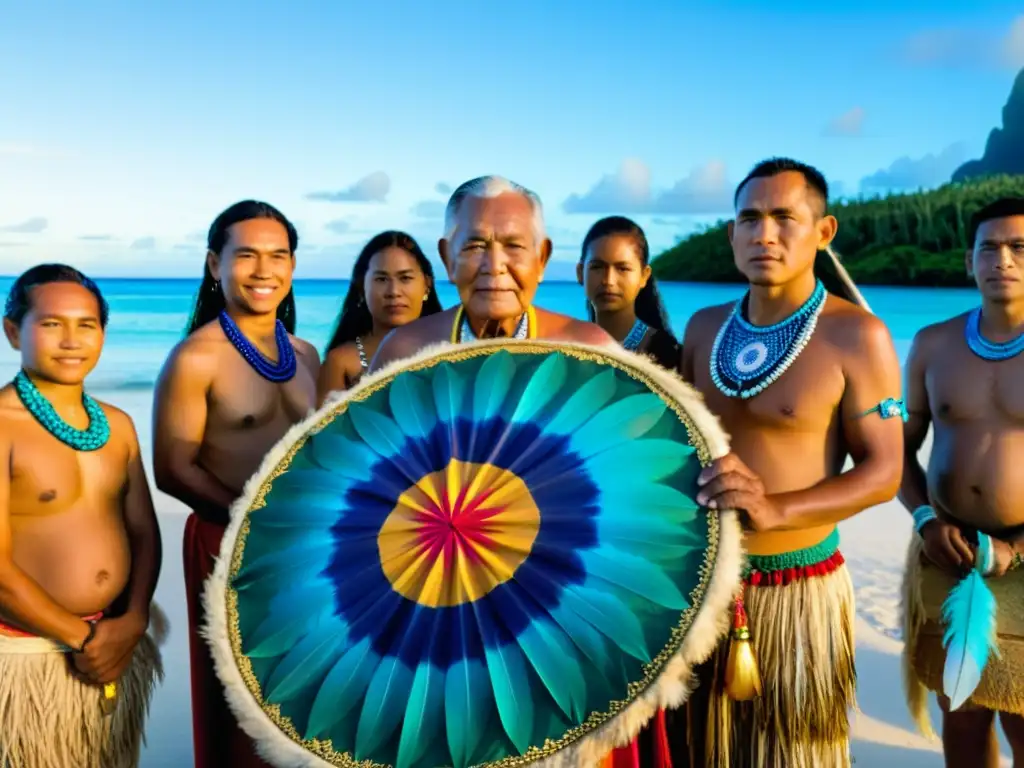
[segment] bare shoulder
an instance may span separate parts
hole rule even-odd
[[[450,309],[439,313],[420,318],[408,324],[394,329],[383,338],[370,365],[371,372],[390,362],[412,356],[428,345],[449,341],[455,309]]]
[[[17,425],[23,422],[29,415],[14,389],[13,385],[8,384],[0,388],[0,443],[6,444],[10,442],[7,438],[17,435],[19,431]]]
[[[964,328],[966,321],[967,313],[963,313],[954,317],[922,327],[915,335],[912,344],[912,350],[919,356],[929,356],[951,343],[958,342],[963,338]]]
[[[604,330],[594,323],[579,320],[570,316],[534,307],[538,327],[537,332],[538,337],[553,340],[560,340],[573,341],[591,345],[600,345],[613,343],[613,339]]]
[[[329,350],[323,362],[325,368],[347,368],[354,362],[358,362],[359,353],[356,345],[352,342],[345,342],[334,348]]]
[[[104,401],[97,400],[107,418],[112,438],[123,443],[133,452],[138,449],[138,436],[134,421],[129,414],[120,408]]]
[[[692,343],[706,336],[715,336],[733,309],[734,302],[710,306],[698,310],[692,314],[687,323],[684,333],[684,340],[688,340]]]
[[[891,343],[891,335],[887,326],[880,318],[861,306],[834,295],[829,295],[818,322],[818,329],[836,346],[846,351],[855,352],[865,347],[880,343]]]
[[[162,369],[160,379],[171,377],[187,369],[190,376],[202,376],[207,375],[211,377],[226,350],[227,343],[219,326],[214,327],[212,323],[198,329],[173,347]]]
[[[291,336],[290,340],[298,358],[307,368],[315,373],[319,369],[321,361],[318,352],[314,346],[309,342],[296,336]]]

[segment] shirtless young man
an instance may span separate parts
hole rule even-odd
[[[1024,456],[1024,286],[1024,197],[997,200],[976,213],[971,221],[966,265],[981,293],[981,307],[921,330],[914,340],[907,364],[907,404],[909,419],[905,428],[905,467],[900,499],[913,512],[915,532],[910,548],[904,588],[904,664],[909,705],[923,732],[930,733],[926,691],[937,692],[943,712],[943,741],[947,766],[981,768],[998,765],[999,757],[994,722],[997,711],[1017,766],[1024,766],[1024,573],[1020,567],[1024,553],[1024,479],[1019,466]],[[990,656],[980,683],[966,703],[952,713],[943,691],[942,603],[967,568],[974,566],[978,531],[991,537],[993,564],[985,580],[998,601],[999,657]],[[926,474],[917,459],[930,425],[933,429],[933,442]]]
[[[736,216],[728,229],[737,267],[750,287],[742,302],[703,309],[691,317],[683,341],[683,375],[704,394],[708,408],[720,417],[734,452],[702,472],[699,500],[713,507],[738,509],[749,528],[745,544],[750,559],[743,599],[764,693],[752,701],[723,701],[728,643],[715,655],[713,684],[704,686],[711,699],[708,710],[692,713],[712,718],[707,747],[713,765],[740,768],[831,768],[850,765],[848,711],[855,699],[853,588],[838,548],[838,522],[896,496],[902,465],[902,402],[899,364],[887,327],[863,308],[824,291],[815,274],[816,257],[835,237],[838,222],[826,213],[827,185],[819,171],[788,159],[773,159],[756,166],[736,190]],[[846,457],[852,458],[853,468],[843,473]]]
[[[97,285],[76,270],[62,264],[44,264],[26,271],[11,287],[4,311],[3,329],[12,347],[21,354],[21,371],[0,392],[0,618],[0,765],[21,768],[57,765],[79,768],[124,768],[137,765],[151,693],[162,673],[155,641],[149,637],[150,607],[161,564],[161,540],[134,426],[125,412],[85,395],[82,385],[101,355],[108,312]]]
[[[195,768],[241,768],[264,765],[229,710],[205,640],[199,633],[205,622],[202,600],[203,585],[213,568],[228,519],[228,509],[268,453],[291,426],[306,416],[315,404],[319,357],[312,345],[294,336],[295,310],[292,285],[298,234],[282,213],[264,202],[242,201],[222,212],[211,226],[203,281],[185,340],[172,350],[157,383],[154,405],[154,469],[158,488],[194,509],[186,524],[184,547],[186,590],[189,610]]]
[[[614,339],[598,326],[534,307],[533,302],[553,247],[546,235],[541,201],[535,193],[502,177],[488,176],[467,181],[453,192],[446,209],[445,236],[438,242],[439,254],[460,297],[458,306],[395,329],[384,339],[371,365],[371,372],[394,360],[412,356],[429,346],[443,342],[496,337],[537,338],[595,344],[615,344]],[[619,768],[673,768],[668,754],[664,715],[660,713],[632,744],[614,751],[601,765]]]

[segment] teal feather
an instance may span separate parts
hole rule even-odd
[[[329,428],[311,437],[306,447],[310,460],[339,477],[356,482],[364,482],[371,479],[373,466],[379,458],[367,445],[344,437]]]
[[[582,668],[572,645],[560,626],[542,618],[536,618],[519,633],[517,640],[524,653],[553,699],[568,719],[578,726],[582,722],[586,708],[587,686]]]
[[[689,603],[672,580],[666,575],[664,571],[644,558],[603,545],[597,548],[583,551],[579,554],[589,575],[589,579],[603,581],[608,584],[622,588],[659,606],[673,610],[683,610],[689,607]]]
[[[518,645],[500,644],[496,647],[485,646],[485,656],[496,705],[503,728],[513,744],[521,753],[525,753],[530,745],[534,722],[534,695],[530,688],[530,674],[523,654]]]
[[[943,639],[946,656],[943,678],[943,692],[950,700],[951,710],[956,710],[969,698],[980,682],[983,671],[991,652],[997,653],[997,606],[995,598],[982,576],[983,571],[987,569],[985,539],[981,540],[975,567],[950,592],[942,607],[942,617],[946,627]]]
[[[422,758],[425,752],[433,746],[431,742],[438,730],[443,716],[444,704],[445,674],[431,663],[423,662],[415,671],[402,725],[395,768],[409,768],[416,765]]]
[[[388,394],[388,401],[395,422],[401,425],[407,434],[419,437],[426,437],[436,424],[437,417],[430,386],[422,379],[411,373],[403,373],[396,377],[390,387]]]
[[[593,699],[600,700],[601,695],[608,699],[605,689],[625,686],[624,669],[621,656],[617,648],[610,652],[611,646],[606,637],[584,618],[561,604],[549,610],[550,616],[572,640],[573,644],[579,649],[585,659],[592,664],[597,673],[585,675]],[[601,694],[592,689],[601,688]]]
[[[453,664],[446,673],[445,686],[446,734],[455,768],[466,768],[475,762],[478,749],[486,734],[487,714],[494,702],[486,666],[477,661],[462,659]]]
[[[623,475],[622,468],[629,467],[629,479],[631,484],[635,485],[658,482],[681,470],[685,465],[697,456],[694,447],[666,439],[639,439],[617,445],[613,450],[606,450],[586,458],[586,466],[591,475],[596,478]]]
[[[638,516],[631,521],[626,515],[606,515],[598,518],[597,529],[600,541],[616,549],[626,551],[644,551],[650,560],[680,559],[698,549],[703,550],[708,543],[695,531],[668,517],[650,516]]]
[[[380,656],[372,650],[370,638],[365,638],[343,654],[324,678],[310,710],[305,737],[310,738],[324,737],[355,708],[362,705],[362,698],[381,661]]]
[[[631,611],[615,596],[596,588],[584,586],[568,586],[562,593],[562,605],[568,610],[583,618],[612,641],[619,649],[644,662],[651,662],[651,656],[638,617]],[[588,580],[595,578],[591,575]]]
[[[582,426],[571,435],[571,448],[584,459],[621,446],[639,438],[649,432],[667,410],[667,406],[658,396],[651,394],[637,394],[622,399],[597,412]]]
[[[619,472],[614,474],[590,475],[600,489],[601,514],[633,520],[641,509],[644,516],[658,517],[679,524],[691,522],[696,518],[700,508],[695,499],[669,486],[651,483],[634,485],[628,473]]]
[[[354,754],[357,760],[369,759],[381,746],[390,741],[404,715],[408,696],[413,679],[413,672],[394,656],[386,656],[373,675],[366,692],[357,728]]]
[[[451,363],[443,363],[435,368],[432,383],[433,394],[439,420],[446,423],[451,423],[464,412],[465,386],[464,380]]]
[[[294,498],[300,496],[303,500],[311,498],[326,500],[333,498],[341,498],[352,485],[352,481],[340,475],[325,471],[317,466],[306,469],[291,469],[273,480],[267,499],[268,504],[280,497]]]
[[[344,633],[338,634],[336,623],[328,621],[320,623],[283,656],[268,679],[263,690],[265,698],[268,702],[280,704],[301,694],[307,689],[319,682],[341,654],[346,637]]]
[[[487,356],[476,376],[476,381],[473,391],[473,418],[478,421],[484,421],[500,415],[507,399],[516,370],[515,364],[510,353],[503,351]]]
[[[607,404],[615,394],[617,386],[615,372],[607,368],[579,383],[546,427],[544,431],[550,434],[568,435],[588,421],[593,415]]]
[[[354,403],[349,406],[348,414],[357,433],[374,452],[383,458],[391,458],[399,456],[405,443],[405,437],[402,430],[392,419],[361,403]]]
[[[333,618],[340,634],[345,628],[342,620],[333,616],[332,591],[331,584],[318,576],[285,591],[274,594],[266,603],[266,611],[254,629],[242,636],[243,653],[254,658],[272,658],[286,653],[312,628]]]
[[[555,396],[561,391],[567,376],[566,358],[563,354],[558,353],[546,357],[533,373],[519,399],[511,419],[512,423],[527,423],[536,418],[551,402]]]
[[[233,587],[237,590],[243,590],[265,579],[276,582],[291,580],[311,579],[321,573],[329,562],[333,552],[333,545],[327,536],[321,536],[316,540],[307,540],[293,546],[270,552],[243,563],[233,581]]]

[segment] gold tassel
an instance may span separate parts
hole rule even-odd
[[[734,618],[730,646],[725,673],[725,689],[728,696],[735,701],[749,701],[761,695],[762,685],[757,662],[751,642],[751,637],[741,594],[735,601]]]

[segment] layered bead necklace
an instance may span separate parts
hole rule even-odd
[[[649,326],[637,317],[630,331],[624,339],[622,343],[623,348],[630,351],[636,351],[642,342],[648,330]]]
[[[773,325],[764,327],[754,326],[742,316],[749,299],[749,294],[737,302],[715,339],[710,358],[710,374],[717,388],[726,396],[747,399],[758,395],[783,375],[801,353],[812,336],[827,296],[823,283],[817,281],[814,291],[804,304],[790,316]]]
[[[17,396],[28,411],[50,434],[75,450],[86,452],[98,450],[108,443],[110,435],[110,427],[104,412],[98,402],[83,392],[82,397],[82,404],[89,418],[89,424],[86,429],[80,430],[68,424],[57,412],[24,371],[19,371],[13,382]]]
[[[469,321],[461,305],[456,312],[451,340],[452,343],[459,343],[466,339],[474,339],[478,338],[471,328]],[[534,311],[531,306],[523,315],[517,325],[514,332],[510,338],[519,340],[536,337],[536,320]]]
[[[988,361],[1003,361],[1014,357],[1024,351],[1024,332],[1011,340],[1004,342],[992,342],[983,337],[980,326],[982,313],[980,306],[971,311],[967,318],[965,325],[965,340],[971,351],[978,357]]]
[[[275,339],[278,350],[279,360],[275,363],[262,354],[245,336],[225,310],[222,310],[219,317],[221,327],[227,338],[252,368],[263,378],[274,383],[283,383],[292,379],[297,369],[297,360],[286,329],[280,320],[276,320],[275,331]]]

